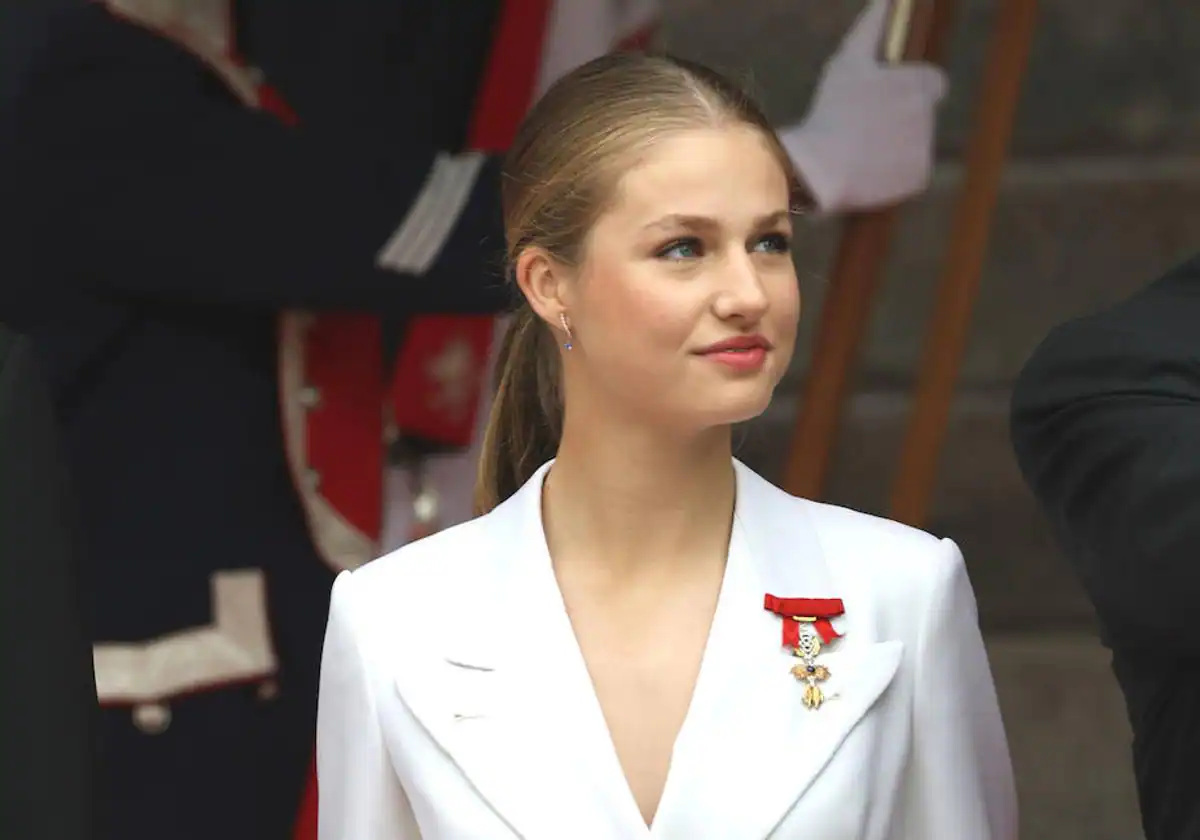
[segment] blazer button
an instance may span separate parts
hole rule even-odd
[[[321,401],[321,392],[317,387],[310,385],[306,385],[299,390],[298,398],[302,407],[308,410],[312,410],[318,407]]]
[[[172,714],[168,705],[158,703],[136,705],[133,710],[133,720],[136,727],[146,735],[158,735],[164,733],[170,726],[172,719]]]

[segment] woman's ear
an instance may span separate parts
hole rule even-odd
[[[515,268],[515,281],[533,311],[550,326],[557,329],[563,314],[570,311],[568,300],[570,285],[567,281],[567,269],[541,248],[532,247],[524,250],[518,258]]]

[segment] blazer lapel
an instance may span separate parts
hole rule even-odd
[[[636,836],[630,830],[645,831],[627,789],[553,574],[541,522],[541,489],[547,464],[515,495],[480,522],[479,561],[468,564],[473,574],[455,582],[458,603],[479,605],[471,615],[434,616],[429,632],[438,634],[437,653],[420,662],[410,658],[397,664],[395,682],[401,699],[495,813],[519,837],[529,840],[560,840],[564,837]]]
[[[833,582],[814,527],[794,501],[738,463],[738,499],[726,577],[693,701],[676,749],[670,780],[656,819],[655,833],[665,837],[714,838],[738,837],[753,840],[770,836],[891,682],[901,659],[902,643],[871,641],[869,617],[857,622],[849,599],[846,618],[837,624],[844,637],[830,644],[818,659],[831,673],[822,687],[828,699],[820,709],[808,710],[801,702],[802,686],[789,672],[799,661],[782,647],[780,618],[765,611],[762,600],[767,592],[782,597],[848,597]]]

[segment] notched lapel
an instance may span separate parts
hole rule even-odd
[[[706,798],[695,800],[709,803],[691,816],[704,837],[737,837],[752,840],[769,837],[834,757],[850,733],[861,723],[895,678],[902,657],[903,643],[895,640],[851,647],[846,639],[847,648],[822,654],[819,661],[830,670],[830,677],[822,686],[827,699],[819,709],[807,709],[801,701],[804,686],[791,675],[790,668],[800,661],[781,650],[773,662],[763,662],[751,685],[743,685],[742,690],[755,694],[737,720],[728,720],[720,739],[721,770],[711,766]],[[756,780],[752,787],[744,783],[748,776]],[[736,790],[737,797],[720,794]]]
[[[538,780],[546,771],[538,745],[529,741],[528,734],[537,730],[529,725],[527,704],[517,669],[510,663],[503,663],[481,651],[463,651],[460,647],[440,657],[431,656],[421,663],[403,662],[393,678],[398,697],[483,800],[516,836],[530,840],[547,840],[553,835],[543,823],[548,816],[537,809],[538,796],[530,792],[530,784],[544,788]]]
[[[739,502],[731,550],[726,613],[720,607],[705,665],[719,680],[700,685],[688,720],[696,724],[680,754],[680,785],[671,794],[669,812],[659,811],[671,836],[760,840],[770,837],[893,683],[902,660],[903,642],[878,639],[870,612],[855,613],[855,585],[838,579],[824,554],[818,531],[803,505],[739,466]],[[848,614],[834,625],[846,636],[827,645],[817,660],[831,675],[821,686],[828,700],[817,710],[803,706],[804,685],[790,671],[802,661],[782,647],[780,618],[763,610],[763,597],[767,592],[781,597],[846,598]]]
[[[411,625],[422,635],[421,653],[411,650],[395,662],[393,680],[399,698],[483,801],[515,835],[526,840],[562,840],[581,819],[599,836],[620,836],[620,831],[605,833],[605,823],[620,819],[621,790],[606,773],[607,741],[598,746],[592,721],[595,699],[553,576],[540,522],[540,488],[545,467],[519,492],[487,517],[489,527],[481,533],[477,556],[482,561],[454,584],[460,603],[504,605],[498,621],[429,612]]]

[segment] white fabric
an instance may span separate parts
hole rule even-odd
[[[448,242],[461,215],[469,202],[478,176],[486,160],[485,156],[477,151],[452,155],[443,153],[437,156],[419,195],[404,219],[381,249],[377,257],[377,265],[399,272],[424,275],[435,262]]]
[[[234,684],[268,680],[279,670],[269,622],[266,575],[260,568],[218,571],[211,577],[212,619],[208,624],[177,630],[165,635],[143,641],[97,642],[93,647],[96,690],[99,701],[105,705],[157,703]]]
[[[870,0],[832,58],[826,63],[809,113],[799,124],[781,130],[781,138],[823,212],[839,212],[891,205],[926,189],[933,167],[937,107],[946,92],[947,80],[942,69],[921,62],[886,66],[877,57],[887,18],[888,0]]]
[[[536,91],[539,96],[559,78],[582,64],[606,54],[623,41],[655,23],[661,16],[660,0],[556,0],[552,5],[544,41],[542,62]]]
[[[320,840],[539,840],[637,838],[664,840],[1016,840],[1017,814],[1009,753],[966,571],[955,544],[885,520],[788,496],[737,463],[737,507],[726,572],[692,702],[677,743],[653,828],[645,827],[622,773],[552,571],[541,519],[542,468],[514,497],[487,515],[415,543],[335,580],[322,664],[317,737]],[[801,686],[788,672],[796,661],[781,646],[779,619],[762,609],[766,593],[784,597],[840,597],[847,605],[840,638],[820,658],[830,671],[825,705],[813,712],[801,706]]]

